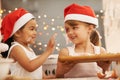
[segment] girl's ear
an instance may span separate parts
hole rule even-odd
[[[20,31],[19,30],[14,34],[14,37],[17,37],[15,38],[20,37]]]
[[[90,35],[91,33],[94,29],[94,25],[89,25],[88,32]]]

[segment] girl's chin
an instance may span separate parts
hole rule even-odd
[[[35,41],[30,41],[29,44],[35,44]]]
[[[72,41],[72,43],[77,44],[80,42],[74,41]]]
[[[31,43],[31,44],[35,44],[35,41]]]
[[[71,42],[76,43],[78,41],[74,40],[71,40]]]

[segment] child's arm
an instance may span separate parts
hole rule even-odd
[[[109,68],[111,63],[111,61],[101,61],[97,62],[98,65],[99,66],[103,69],[103,73],[105,73],[105,70],[106,72]],[[101,47],[100,51],[102,52],[100,53],[106,53],[105,49]]]
[[[10,57],[14,59],[16,62],[17,60],[19,64],[25,69],[30,72],[31,72],[35,70],[43,64],[48,57],[52,52],[54,50],[55,44],[55,38],[56,37],[52,36],[48,43],[47,47],[45,52],[40,55],[36,58],[32,60],[29,59],[22,48],[20,46],[16,46],[12,48],[10,55]]]
[[[58,60],[57,64],[56,75],[57,78],[64,78],[64,74],[68,72],[76,63],[72,62],[71,63],[65,62],[63,62],[63,63]],[[68,52],[69,51],[65,48],[61,50],[59,54],[59,58],[61,56],[69,56]]]

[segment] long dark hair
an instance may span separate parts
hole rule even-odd
[[[10,37],[7,41],[3,42],[9,46],[10,49],[11,46],[11,43],[14,41],[13,38],[14,37]],[[4,58],[5,58],[9,55],[8,54],[9,49],[7,51],[1,53],[3,57]]]

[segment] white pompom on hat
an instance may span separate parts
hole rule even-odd
[[[68,6],[64,9],[64,22],[66,22],[68,20],[76,20],[84,22],[89,23],[96,25],[97,28],[98,26],[98,19],[97,19],[95,14],[92,8],[88,6],[81,6],[77,4],[74,3]]]
[[[35,18],[33,15],[24,9],[22,8],[20,8],[8,14],[3,18],[1,28],[1,32],[3,36],[3,40],[4,42],[8,40],[11,36],[14,36],[12,35],[27,23],[27,22],[33,18]]]
[[[3,52],[7,51],[9,47],[8,45],[4,43],[0,43],[0,53]]]

